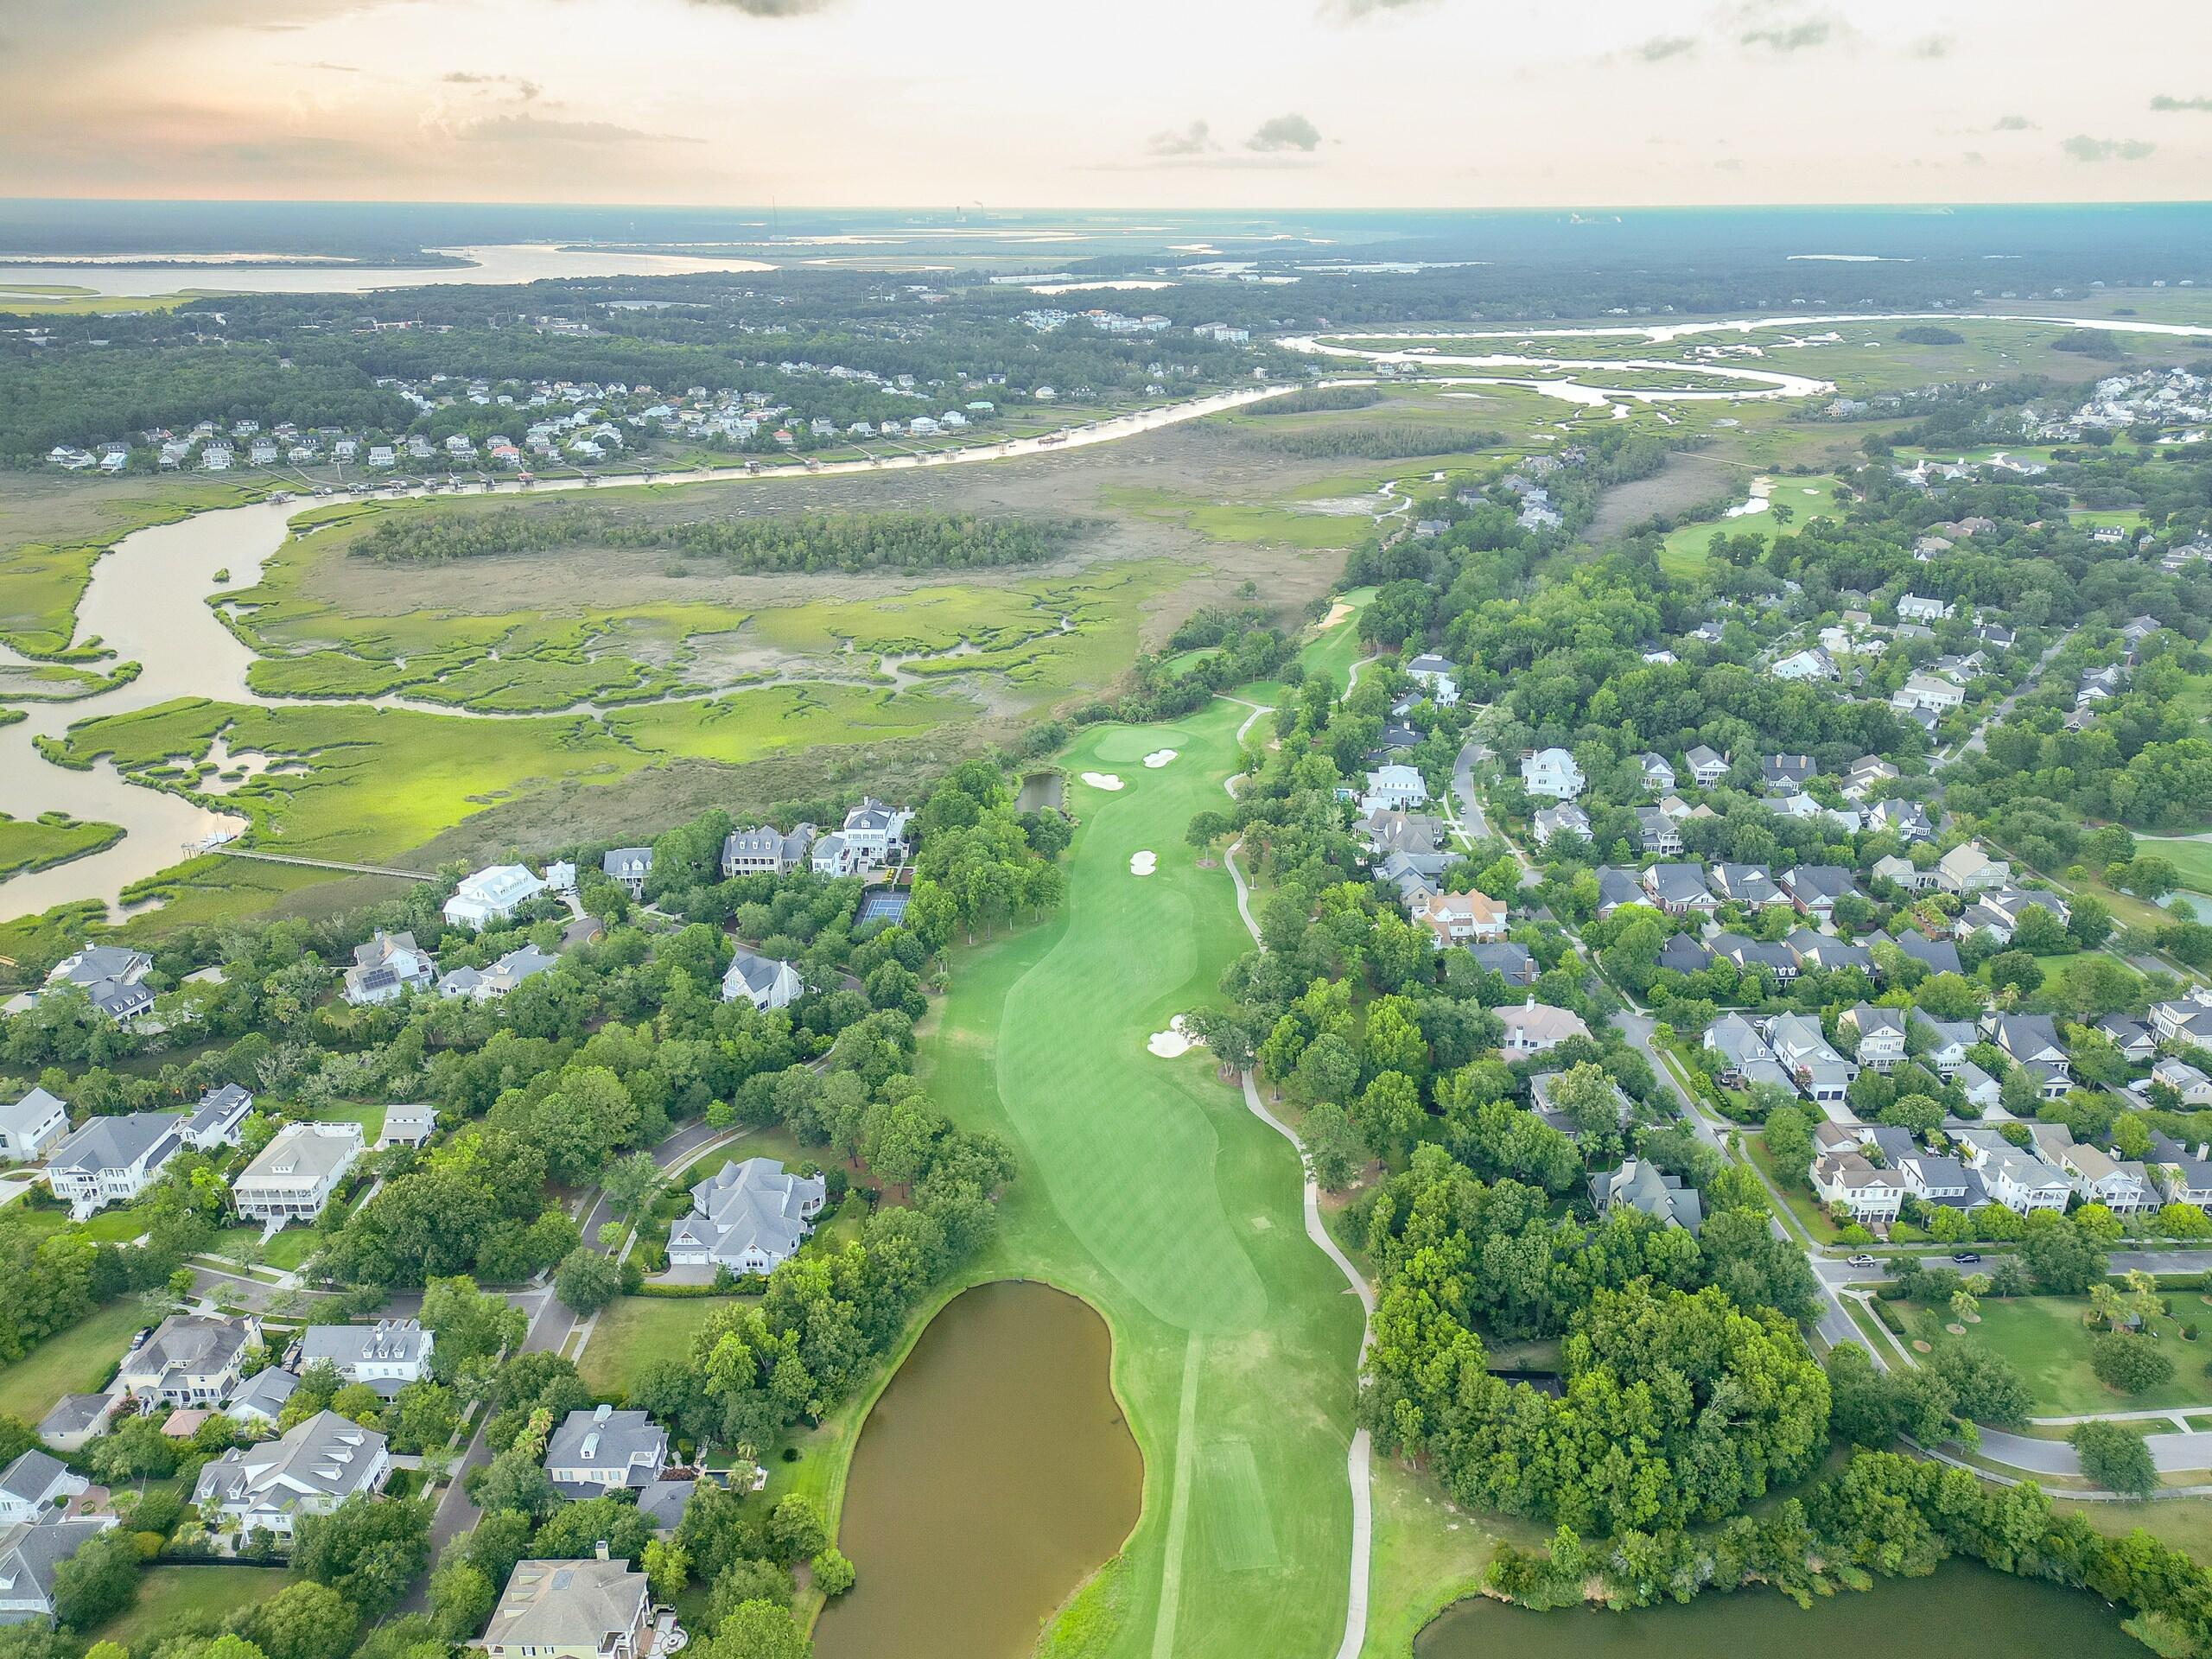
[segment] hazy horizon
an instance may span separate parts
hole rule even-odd
[[[113,0],[92,27],[62,8],[9,20],[0,80],[16,117],[0,137],[0,194],[54,199],[728,206],[792,200],[829,209],[1030,206],[1025,211],[1593,208],[2197,200],[2212,168],[2211,10],[2172,0],[2122,0],[2091,22],[2050,0],[2008,4],[1993,29],[1986,3],[1793,0],[1592,0],[1565,29],[1541,9],[1478,7],[1465,0],[1229,0],[1204,8],[1133,0],[1099,17],[1042,16],[1008,0],[951,0],[930,10],[858,0],[276,0],[247,16],[211,0]]]

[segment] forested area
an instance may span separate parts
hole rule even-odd
[[[1332,424],[1302,430],[1259,433],[1248,441],[1255,447],[1302,459],[1355,459],[1389,460],[1468,453],[1490,448],[1503,442],[1503,434],[1413,422],[1359,425]]]
[[[946,569],[1045,563],[1074,549],[1094,530],[1091,521],[1071,517],[988,518],[970,513],[892,512],[702,519],[670,523],[582,504],[561,503],[474,512],[418,510],[382,517],[347,548],[351,555],[385,563],[438,563],[485,556],[586,546],[665,549],[749,573]]]

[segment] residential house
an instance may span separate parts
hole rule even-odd
[[[1953,1079],[1968,1103],[1986,1113],[2001,1104],[2001,1083],[1971,1060],[1960,1066]]]
[[[153,968],[152,957],[145,953],[118,946],[90,945],[62,959],[47,974],[48,987],[73,986],[83,991],[95,1011],[121,1024],[152,1009],[155,994],[142,982]]]
[[[2212,991],[2199,988],[2185,993],[2183,996],[2153,1004],[2150,1009],[2153,1029],[2158,1039],[2212,1049]]]
[[[639,1491],[636,1508],[652,1532],[664,1536],[674,1532],[680,1524],[698,1483],[694,1479],[672,1480],[663,1478]]]
[[[1847,1027],[1857,1034],[1857,1058],[1862,1068],[1886,1074],[1906,1058],[1906,1015],[1899,1009],[1877,1007],[1861,1002],[1845,1011],[1839,1018],[1839,1027]]]
[[[1933,940],[1916,929],[1909,929],[1897,936],[1895,943],[1904,956],[1926,965],[1932,972],[1958,974],[1961,972],[1961,965],[1955,944],[1948,940]]]
[[[131,1202],[140,1196],[182,1144],[179,1134],[186,1117],[181,1111],[95,1116],[54,1144],[47,1160],[46,1179],[53,1196],[70,1205],[73,1219],[81,1219],[110,1204]]]
[[[790,1174],[776,1160],[756,1157],[725,1163],[720,1171],[691,1188],[693,1211],[671,1224],[667,1249],[671,1265],[726,1268],[733,1273],[765,1274],[795,1253],[827,1201],[824,1179]]]
[[[480,931],[497,922],[509,921],[519,908],[547,889],[544,881],[521,865],[493,866],[465,878],[442,909],[448,925]]]
[[[2158,1198],[2145,1166],[2139,1162],[2120,1162],[2094,1146],[2076,1143],[2066,1146],[2058,1153],[2058,1167],[2069,1177],[2085,1202],[2100,1203],[2117,1215],[2132,1215],[2155,1205]]]
[[[1711,965],[1713,952],[1700,940],[1691,933],[1676,933],[1669,937],[1662,946],[1656,963],[1657,968],[1687,974],[1700,972]]]
[[[1704,745],[1699,745],[1688,749],[1685,757],[1694,784],[1701,788],[1710,788],[1725,780],[1728,774],[1731,764],[1727,757]]]
[[[1848,799],[1861,800],[1874,789],[1900,776],[1899,769],[1892,763],[1878,756],[1866,755],[1853,762],[1847,772],[1840,791]]]
[[[610,880],[626,888],[633,901],[643,901],[645,883],[652,868],[653,855],[651,847],[626,847],[607,850],[602,856],[602,874]]]
[[[1966,1051],[1979,1039],[1972,1021],[1941,1021],[1916,1007],[1907,1014],[1908,1049],[1917,1061],[1947,1080],[1953,1078],[1966,1064]]]
[[[1720,931],[1707,941],[1715,956],[1727,958],[1743,970],[1763,969],[1772,975],[1779,984],[1787,985],[1797,976],[1802,965],[1796,954],[1784,943],[1758,941],[1732,931]]]
[[[513,1568],[481,1638],[468,1644],[498,1659],[646,1659],[656,1651],[657,1634],[648,1581],[644,1573],[632,1570],[627,1561],[604,1559],[520,1560]]]
[[[105,1431],[124,1398],[119,1393],[65,1394],[36,1425],[39,1441],[57,1452],[73,1454]]]
[[[1645,785],[1656,792],[1663,793],[1674,791],[1677,785],[1677,775],[1672,765],[1662,755],[1655,752],[1644,752],[1637,757]]]
[[[1597,872],[1599,893],[1597,913],[1600,919],[1607,918],[1624,906],[1649,906],[1651,901],[1642,885],[1639,872],[1614,866],[1603,866]],[[2212,1025],[2212,1013],[2208,1013],[2208,1023]]]
[[[1748,907],[1762,907],[1776,905],[1788,905],[1790,901],[1764,865],[1722,862],[1712,866],[1711,884],[1714,891],[1731,902]]]
[[[503,955],[482,970],[464,967],[452,970],[438,980],[437,994],[447,998],[465,995],[480,1003],[505,995],[523,982],[554,969],[558,959],[528,944]]]
[[[1889,882],[1909,892],[1918,892],[1933,886],[1933,872],[1924,872],[1916,868],[1909,859],[1892,853],[1877,860],[1872,868],[1872,878],[1878,882]]]
[[[1425,781],[1416,767],[1402,764],[1389,764],[1368,772],[1360,803],[1363,811],[1400,810],[1427,803],[1429,798]]]
[[[0,1624],[19,1624],[52,1618],[54,1613],[54,1590],[57,1569],[92,1538],[119,1523],[114,1516],[94,1516],[73,1519],[21,1522],[0,1533]]]
[[[196,1151],[209,1152],[217,1147],[239,1146],[245,1122],[253,1109],[254,1096],[237,1084],[227,1084],[205,1092],[178,1133],[182,1144]]]
[[[1796,908],[1824,923],[1832,919],[1837,901],[1857,892],[1849,871],[1841,867],[1800,865],[1783,873],[1781,885]]]
[[[1985,1015],[1981,1022],[1982,1033],[2016,1065],[2029,1069],[2037,1077],[2041,1097],[2054,1100],[2063,1097],[2071,1085],[2069,1058],[2056,1034],[2054,1022],[2050,1016],[1997,1013]]]
[[[1961,1130],[1955,1137],[1968,1167],[1980,1177],[1990,1200],[2021,1214],[2038,1210],[2064,1211],[2074,1192],[2070,1180],[2053,1166],[2033,1154],[2014,1147],[1993,1130]]]
[[[1770,671],[1776,678],[1787,682],[1827,682],[1840,680],[1840,671],[1826,647],[1815,645],[1783,657],[1774,664]]]
[[[1963,895],[2004,888],[2012,880],[2012,871],[2006,861],[1991,859],[1978,842],[1968,842],[1954,848],[1939,858],[1936,868],[1936,885],[1946,892]]]
[[[1573,834],[1587,837],[1591,831],[1591,822],[1586,811],[1570,800],[1536,809],[1532,820],[1534,835],[1540,847],[1548,845],[1554,838],[1562,834]]]
[[[1684,849],[1684,842],[1675,822],[1657,805],[1643,805],[1633,809],[1638,829],[1638,841],[1643,852],[1663,857],[1680,855]]]
[[[1618,1205],[1629,1206],[1666,1225],[1679,1226],[1694,1234],[1700,1229],[1702,1219],[1701,1196],[1676,1175],[1663,1173],[1655,1165],[1639,1159],[1629,1159],[1617,1170],[1599,1173],[1589,1179],[1592,1201],[1601,1214]]]
[[[1504,1007],[1496,1010],[1505,1028],[1500,1051],[1510,1058],[1550,1051],[1572,1037],[1590,1038],[1591,1033],[1580,1017],[1568,1010],[1538,1003],[1532,995],[1522,1007]]]
[[[2201,1143],[2187,1147],[2162,1134],[2152,1133],[2149,1159],[2145,1160],[2167,1202],[2183,1203],[2212,1211],[2212,1147]]]
[[[353,1005],[365,1006],[395,1000],[409,990],[426,990],[431,986],[436,971],[434,958],[418,946],[410,931],[392,934],[378,930],[369,941],[354,948],[353,964],[343,972],[345,999]]]
[[[143,1343],[124,1355],[114,1380],[114,1391],[142,1400],[182,1407],[219,1404],[239,1382],[245,1352],[260,1343],[259,1323],[254,1319],[177,1314],[166,1318]]]
[[[1761,760],[1761,782],[1768,791],[1799,791],[1817,774],[1817,765],[1811,756],[1800,754],[1774,754]]]
[[[1523,788],[1530,794],[1558,800],[1571,800],[1580,794],[1586,785],[1586,779],[1571,753],[1562,747],[1546,747],[1524,757],[1519,765]]]
[[[659,1478],[667,1462],[667,1433],[642,1410],[617,1410],[603,1402],[594,1408],[573,1409],[550,1435],[543,1463],[550,1479],[564,1497],[586,1497],[645,1486]]]
[[[1431,894],[1414,910],[1411,919],[1430,929],[1440,948],[1470,942],[1490,942],[1503,939],[1507,930],[1507,905],[1476,889],[1463,893]]]
[[[766,1013],[786,1007],[802,995],[805,987],[797,969],[788,962],[767,958],[740,948],[735,951],[722,979],[721,995],[723,1001],[748,1001],[759,1012]]]
[[[1751,1069],[1754,1065],[1775,1065],[1773,1050],[1753,1023],[1738,1014],[1729,1013],[1718,1016],[1704,1034],[1703,1047],[1713,1058],[1707,1065],[1714,1078],[1728,1087],[1741,1088],[1758,1079]],[[1771,1076],[1765,1080],[1786,1083],[1786,1077]]]
[[[2153,1062],[2149,1077],[2137,1086],[2145,1092],[2154,1085],[2173,1090],[2185,1108],[2212,1104],[2212,1077],[2199,1067],[2173,1057],[2163,1057]]]
[[[1926,623],[1951,618],[1955,613],[1955,607],[1939,600],[1908,593],[1900,596],[1896,604],[1897,615],[1901,620]]]
[[[2121,1058],[2132,1065],[2140,1065],[2154,1058],[2157,1047],[2156,1039],[2150,1027],[2140,1021],[2122,1014],[2109,1014],[2097,1020],[2094,1027],[2111,1040]]]
[[[913,814],[906,808],[890,806],[870,797],[848,812],[839,833],[855,868],[869,871],[903,861],[906,854],[906,833]]]
[[[285,1124],[232,1183],[232,1202],[238,1214],[245,1220],[283,1226],[295,1220],[310,1222],[320,1217],[334,1192],[365,1150],[363,1128],[356,1122]]]
[[[1907,845],[1933,839],[1936,830],[1924,807],[1920,802],[1892,798],[1878,803],[1868,811],[1867,819],[1870,827],[1893,831]]]
[[[381,1319],[372,1324],[310,1325],[301,1334],[297,1360],[302,1368],[328,1362],[346,1382],[363,1382],[387,1398],[426,1376],[436,1337],[416,1319]]]
[[[1532,986],[1541,972],[1540,966],[1525,945],[1508,940],[1475,943],[1465,947],[1480,969],[1498,974],[1509,986]]]
[[[1842,1205],[1853,1221],[1864,1226],[1885,1228],[1897,1220],[1907,1188],[1902,1173],[1877,1166],[1859,1152],[1838,1151],[1818,1156],[1812,1162],[1808,1173],[1814,1190],[1824,1204]]]
[[[1929,709],[1941,714],[1962,706],[1966,694],[1959,685],[1926,674],[1914,673],[1891,695],[1891,704],[1900,710]]]
[[[1783,942],[1796,958],[1801,969],[1837,971],[1854,969],[1872,976],[1878,971],[1871,948],[1802,927],[1794,930]]]
[[[1460,697],[1451,663],[1441,656],[1423,653],[1405,662],[1404,668],[1408,677],[1425,689],[1430,700],[1440,708],[1455,706]]]
[[[1562,1073],[1548,1072],[1535,1076],[1529,1084],[1534,1114],[1550,1127],[1573,1139],[1579,1139],[1583,1132],[1572,1117],[1555,1105],[1553,1096],[1556,1083]],[[1634,1103],[1618,1084],[1608,1082],[1607,1088],[1611,1101],[1615,1127],[1624,1129],[1634,1116]]]
[[[0,1105],[0,1162],[16,1163],[35,1160],[61,1139],[68,1129],[68,1109],[67,1103],[41,1087],[34,1087],[16,1100]]]
[[[787,834],[769,824],[734,830],[724,840],[721,858],[721,871],[725,880],[749,874],[785,875],[805,864],[816,834],[813,824],[801,823]]]
[[[1837,1052],[1827,1041],[1817,1018],[1794,1013],[1777,1016],[1767,1027],[1766,1038],[1777,1061],[1806,1096],[1821,1106],[1841,1105],[1859,1067]]]
[[[211,1529],[245,1537],[264,1529],[283,1540],[292,1537],[300,1515],[327,1515],[350,1497],[373,1496],[383,1489],[391,1468],[386,1436],[325,1409],[302,1421],[276,1440],[232,1450],[202,1467],[193,1496]]]
[[[1987,1200],[1980,1179],[1958,1159],[1922,1152],[1916,1149],[1892,1161],[1904,1181],[1907,1193],[1926,1204],[1962,1210],[1971,1209]]]
[[[0,1471],[0,1525],[8,1527],[48,1516],[58,1506],[88,1490],[90,1483],[86,1477],[72,1472],[63,1462],[43,1451],[35,1447],[26,1450]]]
[[[281,1415],[284,1406],[300,1384],[298,1375],[280,1366],[270,1364],[239,1383],[221,1409],[225,1416],[254,1427],[273,1427]]]
[[[1710,916],[1719,904],[1705,885],[1701,866],[1694,863],[1660,863],[1649,867],[1643,873],[1643,886],[1655,905],[1670,916],[1694,912]]]
[[[427,1143],[436,1129],[436,1109],[423,1102],[393,1104],[386,1109],[378,1147],[395,1145],[418,1148]]]

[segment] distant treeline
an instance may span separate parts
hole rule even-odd
[[[1283,415],[1359,409],[1371,406],[1383,400],[1381,391],[1371,386],[1314,386],[1254,405],[1248,413],[1262,416]]]
[[[2128,354],[2127,349],[2111,331],[2099,329],[2079,329],[2063,335],[2049,342],[2052,350],[2113,360],[2126,358]]]
[[[1964,342],[1964,335],[1954,329],[1934,325],[1913,325],[1898,330],[1896,338],[1904,343],[1935,346],[1959,345]]]
[[[1249,441],[1256,447],[1302,459],[1338,459],[1387,460],[1466,453],[1503,443],[1503,434],[1411,423],[1319,428],[1297,431],[1257,435]]]
[[[664,549],[751,572],[862,571],[874,569],[923,569],[1040,563],[1059,556],[1092,531],[1091,521],[1070,517],[987,518],[970,514],[913,512],[658,523],[628,522],[605,507],[564,504],[552,508],[508,508],[480,514],[416,514],[385,519],[354,544],[353,554],[386,563],[438,563],[515,552],[546,551],[583,545]]]

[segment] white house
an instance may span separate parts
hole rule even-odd
[[[38,1086],[15,1101],[0,1105],[0,1162],[20,1162],[35,1160],[62,1138],[68,1129],[68,1109],[65,1102]]]
[[[572,1410],[550,1437],[544,1465],[549,1478],[563,1495],[585,1497],[645,1486],[659,1478],[667,1460],[666,1433],[642,1410],[617,1410],[604,1403],[592,1408]]]
[[[1950,618],[1955,614],[1955,607],[1939,600],[1908,593],[1899,597],[1895,607],[1899,620],[1926,623]]]
[[[803,994],[804,983],[791,963],[766,958],[741,949],[735,952],[722,980],[722,999],[728,1002],[744,999],[762,1013],[785,1007]]]
[[[1815,646],[1797,652],[1777,661],[1770,670],[1775,677],[1788,682],[1803,682],[1834,681],[1840,678],[1840,673],[1827,650]]]
[[[1407,765],[1391,763],[1368,772],[1360,803],[1363,814],[1382,810],[1402,810],[1426,803],[1429,798],[1424,779],[1417,768]]]
[[[644,885],[652,868],[653,855],[651,847],[634,846],[611,849],[602,855],[602,873],[611,880],[625,887],[633,900],[642,900]]]
[[[299,1363],[303,1368],[319,1363],[329,1363],[346,1382],[363,1382],[388,1396],[427,1376],[429,1361],[435,1346],[435,1333],[423,1328],[417,1319],[379,1319],[372,1324],[313,1325],[302,1331],[299,1346]]]
[[[1585,1022],[1572,1011],[1539,1003],[1532,996],[1521,1007],[1507,1006],[1496,1010],[1505,1029],[1500,1052],[1510,1058],[1548,1052],[1573,1037],[1588,1038],[1591,1034]]]
[[[239,1382],[245,1354],[259,1342],[259,1326],[256,1319],[179,1314],[165,1319],[148,1339],[124,1354],[114,1380],[113,1392],[178,1407],[213,1406],[223,1401]]]
[[[86,1477],[73,1473],[59,1459],[35,1447],[25,1451],[0,1471],[0,1526],[10,1526],[49,1516],[56,1505],[88,1490],[90,1483]]]
[[[1956,1136],[1968,1167],[1980,1176],[1990,1199],[2021,1214],[2037,1210],[2064,1211],[2074,1191],[2070,1180],[2057,1169],[2027,1150],[2015,1147],[1993,1131],[1962,1130]]]
[[[56,1569],[99,1534],[118,1525],[117,1516],[99,1516],[37,1523],[25,1522],[0,1533],[0,1624],[19,1624],[51,1618],[54,1611],[53,1592]]]
[[[193,1497],[212,1529],[245,1536],[264,1528],[282,1540],[293,1536],[298,1515],[326,1515],[351,1497],[380,1491],[391,1471],[386,1437],[326,1409],[302,1421],[279,1439],[228,1452],[201,1469]]]
[[[2058,1154],[2058,1167],[2067,1175],[2085,1202],[2100,1203],[2119,1215],[2130,1215],[2155,1205],[2158,1198],[2141,1163],[2121,1163],[2094,1146],[2077,1143],[2064,1147]]]
[[[183,1144],[197,1151],[207,1152],[219,1147],[239,1145],[244,1124],[253,1108],[254,1096],[236,1084],[227,1084],[205,1092],[179,1132]]]
[[[1433,654],[1422,654],[1411,658],[1404,665],[1408,677],[1424,688],[1430,700],[1440,707],[1452,707],[1459,701],[1459,693],[1450,662],[1443,657]]]
[[[1554,747],[1537,751],[1522,759],[1520,768],[1523,788],[1530,794],[1560,800],[1572,800],[1586,788],[1587,780],[1571,753],[1564,748]]]
[[[1824,1204],[1842,1204],[1855,1222],[1869,1226],[1890,1224],[1897,1219],[1906,1189],[1902,1173],[1875,1166],[1859,1153],[1841,1150],[1815,1158],[1808,1173],[1815,1190]]]
[[[766,1274],[796,1252],[827,1200],[823,1178],[791,1175],[777,1160],[757,1157],[724,1164],[720,1171],[692,1188],[693,1211],[671,1224],[667,1256],[671,1266],[727,1267],[733,1273]]]
[[[1700,788],[1710,788],[1726,779],[1732,765],[1726,757],[1702,744],[1688,749],[1685,757],[1694,782]]]
[[[517,909],[547,889],[544,881],[521,865],[494,866],[465,878],[442,908],[448,925],[476,930],[510,919]]]
[[[648,1578],[625,1560],[604,1559],[518,1560],[481,1638],[468,1644],[495,1659],[639,1659],[673,1652],[677,1643],[659,1643]]]
[[[321,1214],[334,1192],[364,1151],[363,1128],[357,1122],[329,1123],[287,1123],[236,1179],[232,1186],[233,1206],[245,1220],[282,1224],[295,1220],[312,1221]]]
[[[395,1000],[407,991],[429,988],[435,974],[435,963],[429,953],[419,948],[410,931],[393,934],[378,930],[367,943],[354,947],[353,965],[344,971],[344,995],[349,1004],[367,1006]]]
[[[1955,683],[1928,675],[1916,673],[1909,677],[1891,697],[1891,706],[1906,712],[1923,708],[1940,714],[1961,706],[1965,699],[1964,690]]]
[[[2010,881],[2012,874],[2007,861],[1991,859],[1978,842],[1967,842],[1950,849],[1939,859],[1936,868],[1936,885],[1947,892],[1962,895],[2000,888]]]
[[[52,1194],[71,1205],[73,1217],[79,1220],[110,1204],[133,1202],[156,1178],[162,1166],[182,1147],[179,1132],[186,1116],[180,1112],[96,1116],[55,1144],[47,1161],[46,1178]]]
[[[839,833],[855,868],[865,869],[885,867],[903,859],[906,850],[906,836],[913,814],[907,808],[890,806],[870,797],[848,813]]]

